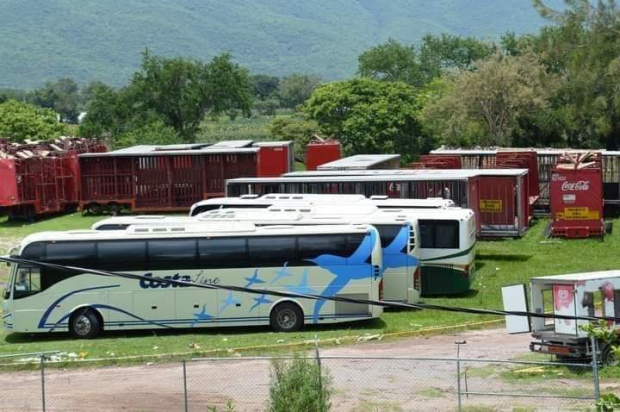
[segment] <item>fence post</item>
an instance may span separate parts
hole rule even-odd
[[[45,388],[45,355],[41,353],[40,357],[41,377],[42,405],[42,411],[45,412],[46,410]]]
[[[184,412],[188,412],[188,402],[187,381],[186,361],[184,358],[182,361],[183,378],[184,396]]]
[[[315,345],[316,357],[318,373],[319,394],[320,398],[320,405],[324,404],[323,403],[323,397],[322,376],[322,371],[320,355],[319,351],[318,338],[316,334],[315,335]]]
[[[458,412],[462,411],[462,403],[461,384],[460,361],[460,346],[467,343],[464,340],[462,341],[454,341],[457,346],[457,356],[456,360],[457,378],[457,390],[458,408]]]
[[[597,403],[600,399],[600,383],[599,379],[598,356],[598,343],[595,337],[593,336],[591,337],[592,353],[592,366],[594,389],[594,393]]]

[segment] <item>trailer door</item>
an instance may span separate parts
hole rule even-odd
[[[573,284],[553,284],[553,290],[554,312],[557,315],[576,316],[576,292]],[[577,335],[578,330],[576,320],[568,319],[554,319],[555,332],[559,334],[566,334]]]

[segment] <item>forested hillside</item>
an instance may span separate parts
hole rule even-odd
[[[285,75],[293,72],[314,73],[326,79],[342,78],[353,74],[357,67],[357,57],[363,51],[392,37],[407,43],[415,43],[426,33],[450,33],[492,39],[507,31],[519,33],[536,31],[544,23],[527,0],[207,0],[27,0],[0,0],[0,87],[33,88],[58,77],[71,77],[81,82],[97,79],[113,85],[124,84],[139,65],[141,51],[148,46],[155,54],[167,56],[180,55],[207,59],[222,52],[231,52],[236,60],[253,72]],[[562,0],[547,0],[548,5],[559,6]]]

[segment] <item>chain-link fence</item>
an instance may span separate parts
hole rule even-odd
[[[332,411],[403,411],[492,410],[561,411],[593,408],[599,393],[599,376],[597,363],[573,364],[534,361],[470,358],[458,356],[447,358],[371,356],[367,357],[333,356],[319,356],[319,350],[308,355],[314,361],[319,360],[322,371],[330,377]],[[7,357],[0,358],[3,371],[0,375],[0,411],[81,411],[86,410],[109,411],[209,411],[264,411],[268,408],[271,366],[275,358],[259,357],[204,358],[170,363],[161,363],[124,367],[87,367],[63,369],[55,366],[52,353],[15,355],[21,362],[6,363]],[[27,371],[21,370],[25,362],[34,360]]]

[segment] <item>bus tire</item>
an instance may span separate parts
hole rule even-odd
[[[74,312],[70,319],[69,328],[71,335],[77,338],[84,339],[92,339],[99,335],[102,323],[99,317],[93,310],[86,308],[80,308]]]
[[[270,325],[273,330],[277,332],[290,332],[299,331],[303,326],[304,320],[302,311],[298,305],[291,302],[284,302],[275,306],[271,312],[270,317]]]

